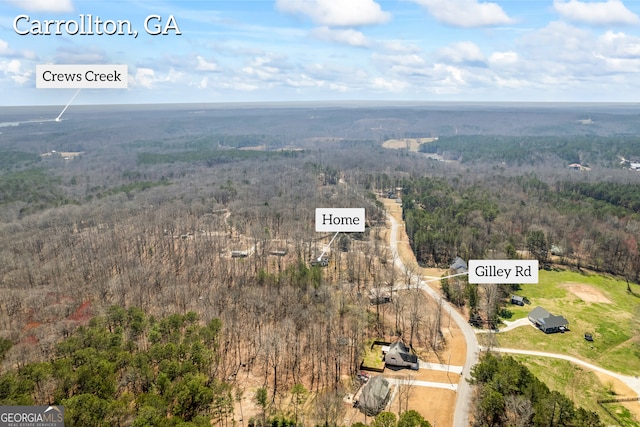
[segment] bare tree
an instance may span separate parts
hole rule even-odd
[[[404,412],[408,410],[409,405],[409,401],[412,395],[412,392],[415,385],[415,375],[411,373],[405,374],[400,377],[397,384],[398,389],[397,393],[398,405],[398,418]]]

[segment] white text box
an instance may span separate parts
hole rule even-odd
[[[316,232],[365,232],[365,208],[316,208],[315,216],[316,228]]]
[[[538,260],[469,260],[469,274],[468,278],[470,283],[475,284],[488,284],[492,283],[499,284],[538,284]]]
[[[73,88],[96,89],[126,89],[128,85],[128,66],[121,64],[95,64],[91,65],[83,64],[47,64],[47,65],[36,65],[36,87],[44,89],[53,88]]]

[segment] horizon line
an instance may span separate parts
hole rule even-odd
[[[326,105],[335,106],[361,104],[369,105],[358,105],[361,109],[373,106],[388,105],[432,106],[443,105],[562,105],[601,105],[640,106],[640,101],[478,101],[470,100],[466,101],[454,100],[381,100],[351,99],[349,100],[310,100],[298,101],[294,100],[268,101],[228,101],[206,102],[159,102],[151,103],[147,102],[135,103],[101,103],[97,104],[85,103],[72,104],[71,107],[139,107],[146,106],[151,107],[156,106],[160,107],[167,106],[219,106],[223,107],[234,106],[293,106]],[[4,105],[0,105],[0,109],[19,108],[56,108],[66,105],[62,103],[60,104]]]

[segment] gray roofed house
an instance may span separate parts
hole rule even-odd
[[[465,273],[468,272],[468,268],[467,264],[462,258],[458,256],[453,261],[450,266],[450,271],[455,274]]]
[[[368,416],[374,416],[384,410],[390,398],[390,385],[387,379],[380,375],[373,377],[364,385],[356,405],[360,410]]]
[[[562,316],[553,315],[543,308],[538,306],[528,314],[528,318],[536,327],[546,333],[560,332],[568,329],[568,320]]]
[[[410,349],[401,341],[396,341],[390,345],[389,350],[384,357],[385,364],[390,366],[403,367],[407,367],[415,370],[419,369],[418,357],[410,352]]]

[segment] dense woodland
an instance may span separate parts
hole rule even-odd
[[[234,398],[232,386],[216,378],[221,322],[216,318],[204,325],[199,325],[197,313],[175,314],[159,320],[148,316],[138,308],[132,307],[128,310],[112,305],[107,311],[107,317],[93,317],[88,325],[79,327],[72,336],[56,344],[55,349],[49,360],[28,365],[0,377],[0,400],[6,405],[27,405],[57,402],[65,407],[65,421],[72,425],[93,426],[131,425],[136,426],[190,425],[208,426],[211,418],[218,422],[232,414]]]
[[[459,160],[463,163],[503,163],[513,166],[520,166],[531,165],[540,166],[577,164],[590,165],[612,168],[620,167],[621,159],[630,159],[634,160],[640,158],[640,141],[635,134],[621,135],[606,135],[589,134],[585,135],[561,135],[530,136],[472,135],[446,136],[431,143],[421,145],[420,151],[427,153],[437,153],[447,158]]]
[[[251,384],[261,392],[253,399],[261,410],[252,424],[339,424],[341,396],[351,388],[367,339],[398,336],[426,351],[438,351],[438,313],[422,312],[424,296],[412,286],[412,273],[396,271],[385,241],[385,214],[374,195],[401,187],[407,231],[419,263],[446,267],[457,255],[465,259],[534,256],[546,264],[552,262],[613,273],[638,281],[640,228],[636,172],[614,166],[615,143],[588,135],[575,122],[584,112],[546,113],[533,139],[520,138],[527,111],[508,112],[518,118],[493,141],[486,117],[497,112],[414,109],[277,109],[201,110],[113,112],[97,113],[89,107],[59,124],[24,124],[2,128],[0,151],[0,302],[0,403],[64,403],[70,425],[206,425],[209,419],[224,425]],[[310,266],[332,237],[314,232],[315,207],[366,207],[368,231],[339,238],[328,253],[329,268]],[[448,135],[431,148],[453,158],[469,150],[475,161],[439,162],[419,153],[381,148],[385,137]],[[462,281],[445,288],[446,296],[460,306],[481,307],[495,319],[502,294],[479,295]],[[611,128],[634,129],[635,120],[609,112],[595,134],[607,134]],[[570,121],[574,133],[562,147],[539,137],[561,127],[560,119]],[[403,286],[409,291],[395,293],[392,309],[370,304],[369,295]],[[453,137],[460,130],[479,133],[476,146],[493,146],[493,157],[471,150],[473,136]],[[594,166],[591,171],[569,171],[557,166],[577,158]],[[547,144],[543,156],[521,149],[525,142]],[[399,426],[425,424],[413,414],[393,420]],[[628,144],[617,155],[633,158]],[[511,161],[511,150],[526,159]],[[96,416],[85,420],[88,407]],[[387,418],[372,422],[393,425]]]
[[[619,172],[609,171],[605,181],[599,182],[577,181],[584,172],[574,171],[578,176],[563,175],[559,177],[531,173],[516,176],[497,170],[491,177],[476,180],[474,175],[454,176],[447,179],[432,177],[403,181],[403,205],[408,234],[419,261],[427,265],[446,266],[456,255],[466,259],[533,256],[543,264],[553,262],[615,274],[637,281],[640,270],[639,241],[638,183],[630,183],[629,171]],[[613,181],[612,174],[624,182]],[[594,179],[594,173],[585,178]],[[528,251],[528,255],[517,252]]]

